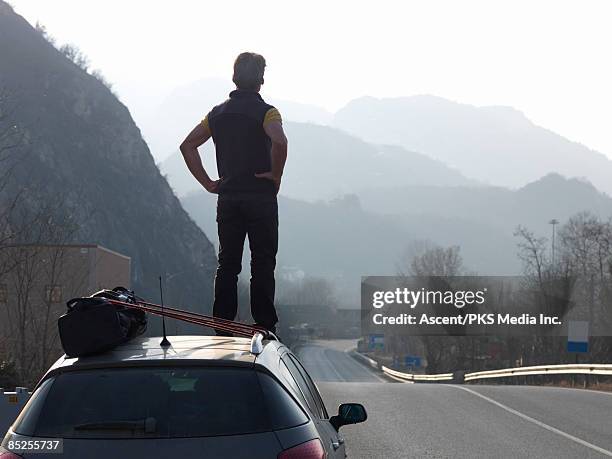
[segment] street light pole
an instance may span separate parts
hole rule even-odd
[[[552,241],[551,250],[552,254],[551,257],[553,269],[554,269],[555,259],[555,232],[556,226],[559,222],[558,220],[553,218],[549,222],[552,226]]]

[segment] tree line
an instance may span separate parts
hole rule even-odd
[[[586,363],[609,363],[612,359],[612,339],[610,335],[612,328],[612,222],[589,212],[580,212],[559,226],[551,238],[537,235],[524,226],[517,227],[515,234],[518,240],[517,253],[523,265],[521,276],[525,285],[538,296],[541,311],[563,315],[578,303],[581,307],[580,320],[587,320],[598,336],[590,336],[588,354],[580,358]],[[428,373],[439,373],[459,370],[474,371],[520,366],[566,363],[575,363],[577,356],[566,351],[566,336],[534,336],[390,336],[385,344],[386,358],[398,361],[398,356],[420,354],[426,359]],[[463,264],[459,246],[443,247],[427,242],[415,243],[406,251],[398,268],[398,276],[452,276],[475,275]]]
[[[27,159],[38,143],[27,128],[16,121],[15,112],[18,108],[15,97],[4,88],[0,88],[0,387],[10,387],[19,384],[32,386],[58,355],[58,339],[56,319],[65,310],[54,289],[61,282],[66,292],[78,290],[84,280],[76,276],[68,280],[65,275],[67,261],[65,244],[71,242],[79,227],[63,196],[55,196],[50,200],[45,184],[27,175]]]

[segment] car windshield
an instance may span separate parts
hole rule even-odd
[[[247,434],[281,429],[299,425],[308,421],[306,415],[280,384],[269,375],[249,368],[209,367],[155,368],[137,368],[88,370],[63,373],[45,382],[36,392],[13,428],[17,433],[38,437],[82,438],[168,438]]]

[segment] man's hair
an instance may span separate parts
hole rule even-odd
[[[238,89],[247,90],[255,90],[263,83],[263,79],[266,63],[264,57],[258,54],[250,52],[242,52],[236,59],[234,63],[234,68],[233,81],[236,85]]]

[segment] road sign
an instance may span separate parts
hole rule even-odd
[[[411,356],[409,355],[405,357],[405,365],[406,367],[419,368],[421,365],[421,357],[417,356]]]
[[[372,349],[380,348],[380,349],[384,348],[384,335],[382,334],[371,334],[373,335],[369,335],[369,348]]]
[[[574,353],[584,353],[588,352],[589,330],[589,321],[569,321],[568,328],[568,332],[567,351]]]

